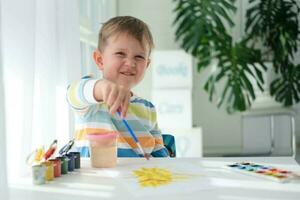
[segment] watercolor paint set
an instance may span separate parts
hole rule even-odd
[[[286,182],[300,178],[300,175],[294,172],[270,166],[263,165],[255,163],[247,162],[239,162],[241,163],[236,163],[228,165],[225,167],[237,172],[244,173],[242,174],[250,175],[267,179],[283,183]]]

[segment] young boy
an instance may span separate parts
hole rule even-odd
[[[83,156],[89,156],[88,147],[88,142],[86,139],[86,134],[91,133],[96,133],[101,134],[111,132],[119,132],[118,145],[118,157],[138,157],[143,156],[124,125],[121,118],[125,118],[136,135],[145,153],[155,157],[168,157],[168,152],[164,146],[161,133],[157,125],[155,108],[152,103],[133,94],[130,90],[142,80],[150,62],[149,56],[153,47],[153,39],[147,25],[139,19],[128,16],[122,16],[113,18],[104,23],[100,31],[99,36],[98,49],[94,51],[93,58],[99,70],[101,70],[103,75],[103,79],[94,79],[89,76],[83,78],[79,81],[72,83],[69,87],[67,93],[67,98],[70,105],[76,112],[76,123],[75,134],[76,144]],[[117,110],[121,113],[121,117],[116,114]]]

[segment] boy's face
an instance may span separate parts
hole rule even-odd
[[[146,70],[150,62],[149,55],[149,51],[148,47],[143,48],[138,40],[127,34],[120,34],[115,36],[109,37],[105,46],[102,51],[96,50],[94,53],[94,59],[98,67],[102,72],[104,78],[111,81],[129,88],[131,88],[138,84],[143,78]]]

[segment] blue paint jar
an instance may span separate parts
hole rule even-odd
[[[67,156],[69,160],[68,161],[68,171],[74,171],[75,167],[75,158],[74,154],[70,153],[66,154],[66,156]]]
[[[73,154],[75,159],[75,169],[79,169],[81,167],[80,160],[80,152],[71,152],[68,154]]]

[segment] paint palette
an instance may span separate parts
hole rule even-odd
[[[259,177],[265,178],[276,181],[281,182],[287,182],[293,179],[298,179],[300,178],[299,174],[294,173],[294,172],[270,166],[261,165],[259,164],[247,162],[242,162],[240,163],[236,163],[229,165],[226,166],[226,167],[238,172]]]

